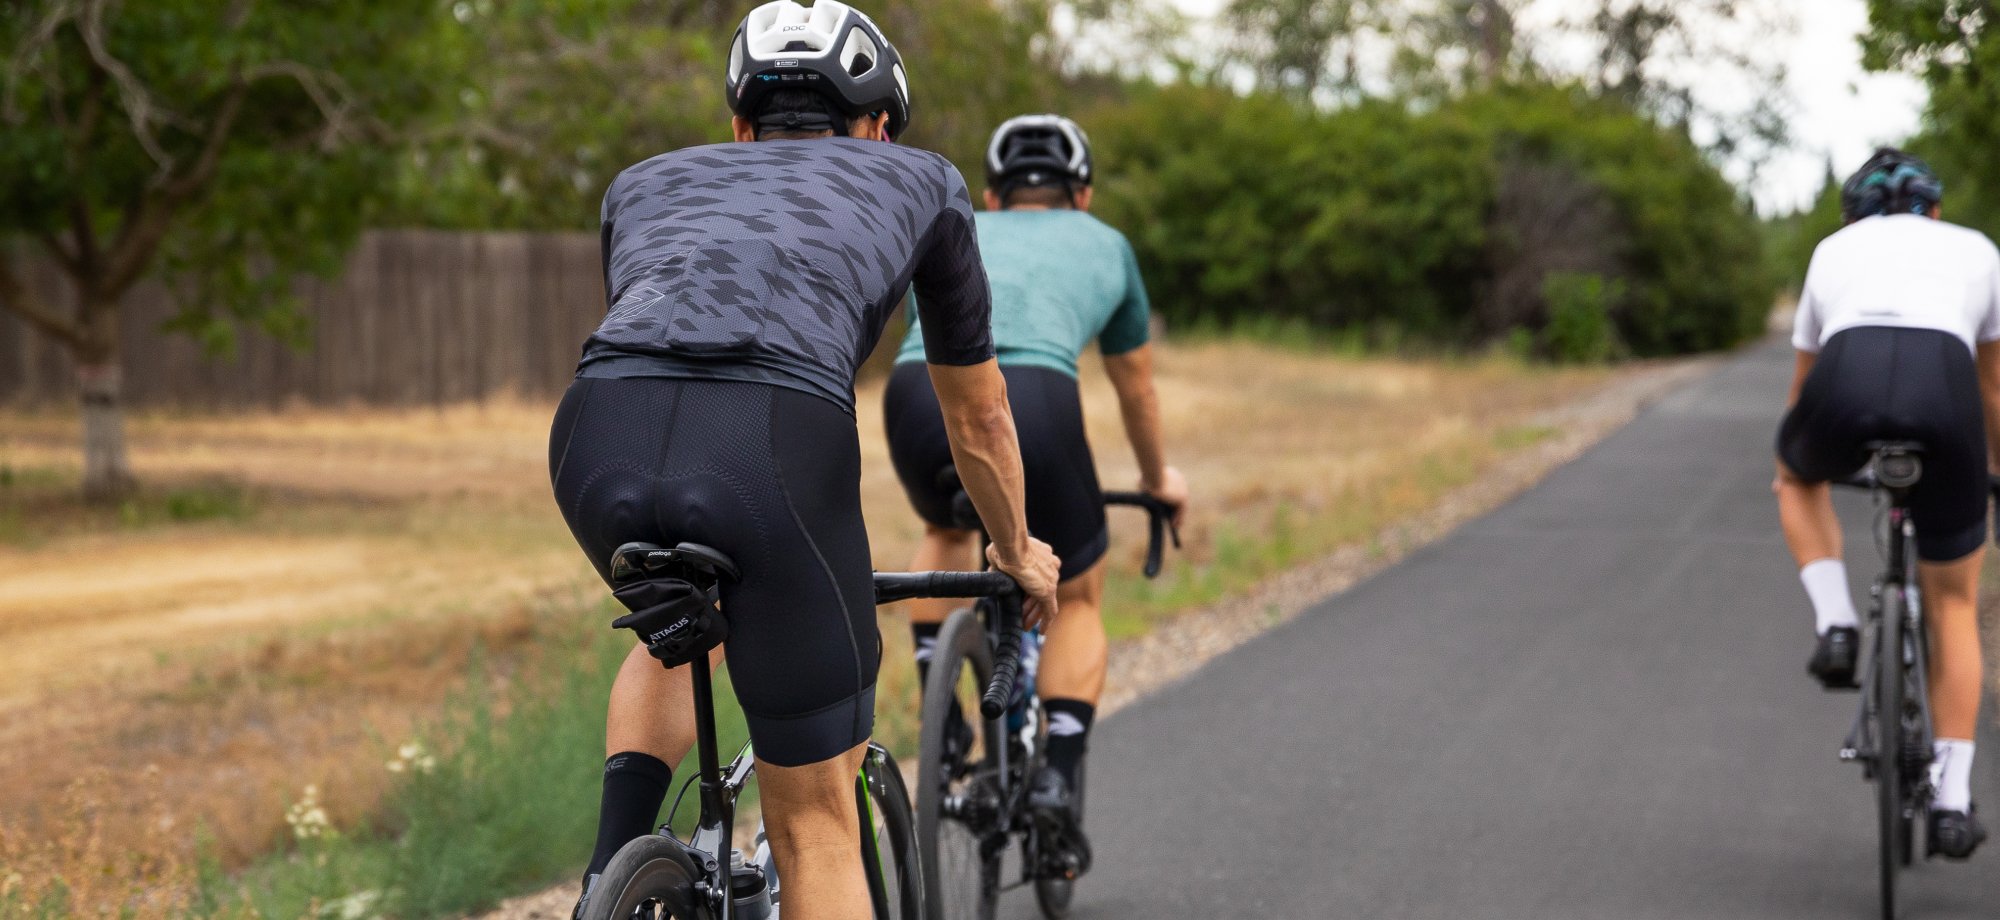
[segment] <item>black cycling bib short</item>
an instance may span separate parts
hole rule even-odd
[[[935,154],[880,142],[830,139],[716,145],[668,153],[624,171],[606,194],[603,231],[609,313],[587,343],[577,379],[563,399],[551,434],[550,463],[555,495],[573,535],[602,576],[615,547],[627,541],[704,543],[731,556],[742,578],[721,585],[729,669],[759,758],[782,767],[821,762],[863,743],[871,734],[879,643],[874,614],[870,555],[859,498],[859,458],[852,406],[854,373],[912,283],[922,295],[929,359],[940,364],[970,365],[992,358],[989,294],[972,231],[970,198],[955,168]]]
[[[1957,561],[1977,549],[1984,540],[1988,502],[1987,447],[1977,369],[1966,343],[1950,333],[1929,329],[1865,326],[1838,331],[1825,344],[1778,434],[1778,454],[1789,469],[1808,482],[1845,479],[1861,470],[1870,460],[1869,441],[1914,440],[1924,444],[1922,478],[1910,495],[1920,558],[1934,562]]]
[[[1085,573],[1102,559],[1109,544],[1101,491],[1085,430],[1077,380],[1063,373],[1042,367],[1003,365],[1024,467],[1027,523],[1030,533],[1049,544],[1061,562],[1061,579],[1067,580]],[[955,493],[938,476],[953,460],[938,399],[924,364],[906,362],[895,367],[884,396],[885,425],[891,459],[912,506],[926,523],[937,527],[956,528],[951,508]]]

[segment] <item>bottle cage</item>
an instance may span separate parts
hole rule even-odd
[[[628,544],[620,548],[613,565],[614,596],[632,612],[612,621],[613,628],[634,630],[652,655],[668,669],[688,664],[722,644],[727,639],[728,625],[718,606],[720,577],[736,575],[733,565],[713,550],[687,543],[673,549],[644,544]]]

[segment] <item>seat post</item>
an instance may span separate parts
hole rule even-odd
[[[695,713],[701,811],[701,823],[705,829],[717,833],[720,841],[718,856],[726,856],[730,849],[733,818],[729,813],[723,794],[723,779],[720,772],[711,671],[708,653],[696,657],[690,664]]]

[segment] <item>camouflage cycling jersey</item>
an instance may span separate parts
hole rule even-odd
[[[990,296],[972,225],[972,208],[963,178],[946,159],[929,152],[876,141],[833,138],[712,145],[670,152],[628,168],[615,179],[605,197],[602,230],[608,316],[586,343],[579,377],[654,376],[755,381],[786,386],[822,396],[852,411],[854,375],[913,282],[919,294],[928,361],[964,366],[991,359]]]

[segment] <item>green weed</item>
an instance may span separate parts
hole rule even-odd
[[[419,918],[457,916],[568,878],[588,854],[594,834],[602,762],[604,709],[610,683],[631,645],[628,635],[605,631],[592,641],[548,657],[560,670],[520,679],[501,695],[483,691],[488,678],[476,663],[465,694],[450,705],[444,720],[423,733],[418,750],[437,750],[427,770],[419,766],[420,758],[393,756],[404,779],[388,797],[372,824],[299,837],[282,852],[230,877],[207,872],[193,900],[197,917],[298,917],[322,913]],[[748,737],[726,678],[718,679],[718,719],[725,752],[732,753]],[[689,762],[676,771],[677,782],[693,775]],[[683,805],[679,824],[689,821],[693,808]]]

